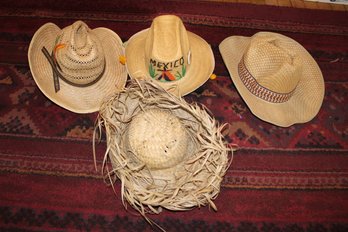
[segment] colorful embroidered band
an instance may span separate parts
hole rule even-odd
[[[78,84],[70,81],[65,78],[63,74],[59,71],[60,68],[57,62],[55,61],[54,54],[50,55],[46,48],[44,46],[41,50],[49,62],[52,68],[53,74],[53,78],[55,90],[55,92],[58,92],[60,89],[59,79],[61,79],[67,83],[73,86],[78,87],[85,87],[90,86],[94,84],[100,80],[103,75],[105,71],[105,61],[104,64],[103,70],[101,73],[97,78],[90,82],[85,84]]]
[[[151,58],[149,64],[149,73],[152,78],[159,81],[164,82],[168,82],[180,80],[181,78],[185,76],[186,72],[186,67],[184,57],[180,57],[182,58],[175,60],[171,62],[161,62]]]
[[[246,67],[244,61],[244,56],[239,63],[238,66],[238,74],[244,85],[251,93],[260,98],[266,101],[274,103],[282,103],[288,101],[293,94],[294,90],[288,93],[278,93],[270,90],[260,85],[256,80],[250,73]]]

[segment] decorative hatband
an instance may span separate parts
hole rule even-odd
[[[240,78],[244,85],[251,93],[260,98],[266,101],[273,103],[281,103],[285,102],[289,100],[293,94],[294,90],[288,93],[281,93],[275,92],[264,87],[260,85],[246,67],[244,61],[244,55],[238,65],[238,73]]]

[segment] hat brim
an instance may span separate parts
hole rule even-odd
[[[324,82],[322,74],[319,67],[311,55],[300,44],[298,47],[296,53],[302,56],[303,64],[302,76],[291,98],[287,101],[283,103],[272,103],[264,100],[254,95],[245,87],[238,74],[238,64],[246,50],[250,46],[251,37],[235,36],[231,36],[222,41],[219,46],[219,49],[225,64],[231,76],[233,82],[242,98],[246,103],[253,114],[263,120],[269,122],[278,126],[287,127],[297,123],[302,123],[310,121],[318,112],[322,104],[324,96]]]
[[[183,96],[195,90],[205,83],[210,77],[213,72],[215,65],[215,59],[210,45],[201,37],[191,32],[187,31],[190,45],[191,55],[191,63],[184,77],[177,81],[169,82],[164,82],[156,81],[156,83],[173,94]],[[149,29],[145,29],[132,36],[128,41],[125,48],[127,61],[126,63],[127,71],[131,78],[138,79],[152,79],[148,71],[148,67],[145,61],[145,42]]]
[[[41,91],[51,100],[58,105],[73,112],[80,113],[89,113],[98,111],[103,100],[110,95],[124,88],[127,77],[126,67],[119,62],[119,56],[124,54],[124,48],[121,40],[117,34],[106,28],[95,28],[93,31],[101,42],[105,56],[106,65],[104,74],[98,82],[88,87],[78,87],[70,85],[62,80],[59,80],[60,90],[55,92],[52,69],[50,64],[41,50],[44,46],[48,51],[52,51],[56,37],[60,34],[61,29],[53,23],[46,23],[35,33],[29,46],[28,57],[30,67],[33,78]]]

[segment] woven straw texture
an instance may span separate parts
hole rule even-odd
[[[145,217],[146,213],[157,213],[161,212],[162,207],[171,210],[188,210],[194,207],[208,205],[216,209],[213,201],[220,191],[220,185],[223,177],[232,159],[232,149],[227,146],[221,133],[224,126],[218,126],[216,121],[203,109],[196,104],[190,105],[182,99],[171,94],[152,82],[131,80],[127,89],[115,95],[102,106],[98,120],[99,133],[104,127],[107,140],[107,148],[104,160],[103,171],[111,181],[120,180],[123,203],[127,202]],[[112,169],[108,168],[107,162],[111,163]]]
[[[145,163],[148,168],[152,170],[163,169],[173,167],[180,163],[186,154],[192,154],[192,145],[190,150],[188,145],[193,142],[178,118],[171,113],[167,111],[156,109],[149,109],[143,112],[139,112],[132,120],[127,130],[126,141],[128,142],[127,149],[133,151],[134,153],[141,162]]]
[[[81,21],[78,21],[73,24],[61,30],[59,27],[52,23],[45,24],[37,30],[33,37],[29,47],[28,56],[31,72],[36,83],[42,92],[51,100],[60,106],[76,113],[88,113],[98,111],[103,100],[124,87],[127,77],[127,72],[125,66],[119,63],[119,56],[124,54],[124,50],[121,40],[118,35],[111,30],[104,28],[89,29],[87,25]],[[60,91],[56,92],[55,89],[52,68],[49,62],[41,50],[44,46],[50,54],[60,43],[63,47],[55,52],[55,57],[65,78],[74,84],[69,83],[59,78]],[[75,84],[82,85],[94,82],[93,81],[97,82],[87,86],[75,86]]]
[[[104,52],[102,46],[98,41],[97,37],[94,33],[90,33],[88,27],[83,23],[78,22],[72,25],[72,30],[65,30],[58,38],[56,44],[64,45],[64,47],[56,51],[55,56],[60,68],[66,79],[75,84],[85,85],[97,80],[99,76],[103,74],[105,61]]]
[[[246,103],[254,115],[266,121],[276,125],[285,127],[290,126],[296,123],[302,123],[310,121],[318,112],[321,106],[324,96],[324,81],[320,68],[310,54],[298,43],[294,40],[290,38],[280,34],[268,32],[259,32],[251,37],[233,36],[226,38],[219,46],[220,51],[233,81],[243,99]]]
[[[155,18],[152,23],[150,28],[141,31],[133,35],[128,41],[126,45],[127,70],[131,78],[142,79],[153,79],[149,72],[149,65],[150,59],[158,61],[162,64],[167,64],[167,68],[173,73],[180,70],[175,69],[175,62],[182,57],[186,66],[185,75],[177,80],[165,82],[154,79],[159,85],[178,96],[183,96],[195,90],[205,83],[209,78],[214,70],[215,62],[214,56],[211,47],[204,39],[197,35],[186,30],[180,18],[173,15],[163,15]],[[161,70],[153,70],[163,75],[166,73]]]

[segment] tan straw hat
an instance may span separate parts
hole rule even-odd
[[[159,213],[161,207],[172,210],[189,210],[196,206],[209,205],[216,209],[212,200],[216,198],[220,190],[221,181],[230,163],[228,153],[233,150],[229,149],[221,133],[223,126],[219,127],[214,119],[208,114],[206,110],[197,105],[190,105],[182,99],[167,92],[152,81],[140,80],[133,79],[125,90],[117,94],[104,104],[100,111],[99,126],[105,128],[107,141],[107,151],[105,160],[109,160],[112,165],[112,170],[106,170],[109,176],[121,179],[122,200],[126,199],[130,205],[140,212],[144,217],[146,212]],[[104,164],[104,169],[109,166]]]
[[[318,65],[309,53],[297,42],[290,38],[280,34],[268,32],[259,32],[251,37],[233,36],[226,38],[219,46],[220,51],[234,83],[240,94],[254,115],[265,121],[269,122],[276,125],[285,127],[297,123],[303,123],[311,120],[318,112],[323,101],[324,93],[324,82],[322,74]]]
[[[119,63],[119,56],[124,54],[124,49],[121,40],[117,34],[106,28],[96,28],[92,30],[83,21],[78,21],[73,24],[62,29],[52,23],[47,23],[38,29],[34,35],[30,44],[28,55],[29,63],[32,75],[39,88],[47,97],[60,106],[77,113],[87,113],[94,112],[98,110],[104,98],[123,88],[127,78],[127,74],[125,66]]]
[[[131,37],[126,44],[126,64],[130,78],[146,78],[155,80],[159,85],[177,95],[185,95],[193,91],[205,83],[209,78],[214,70],[215,62],[212,50],[209,44],[199,36],[186,30],[180,18],[173,15],[162,15],[154,19],[150,28],[141,31]],[[171,88],[175,86],[178,88]]]

